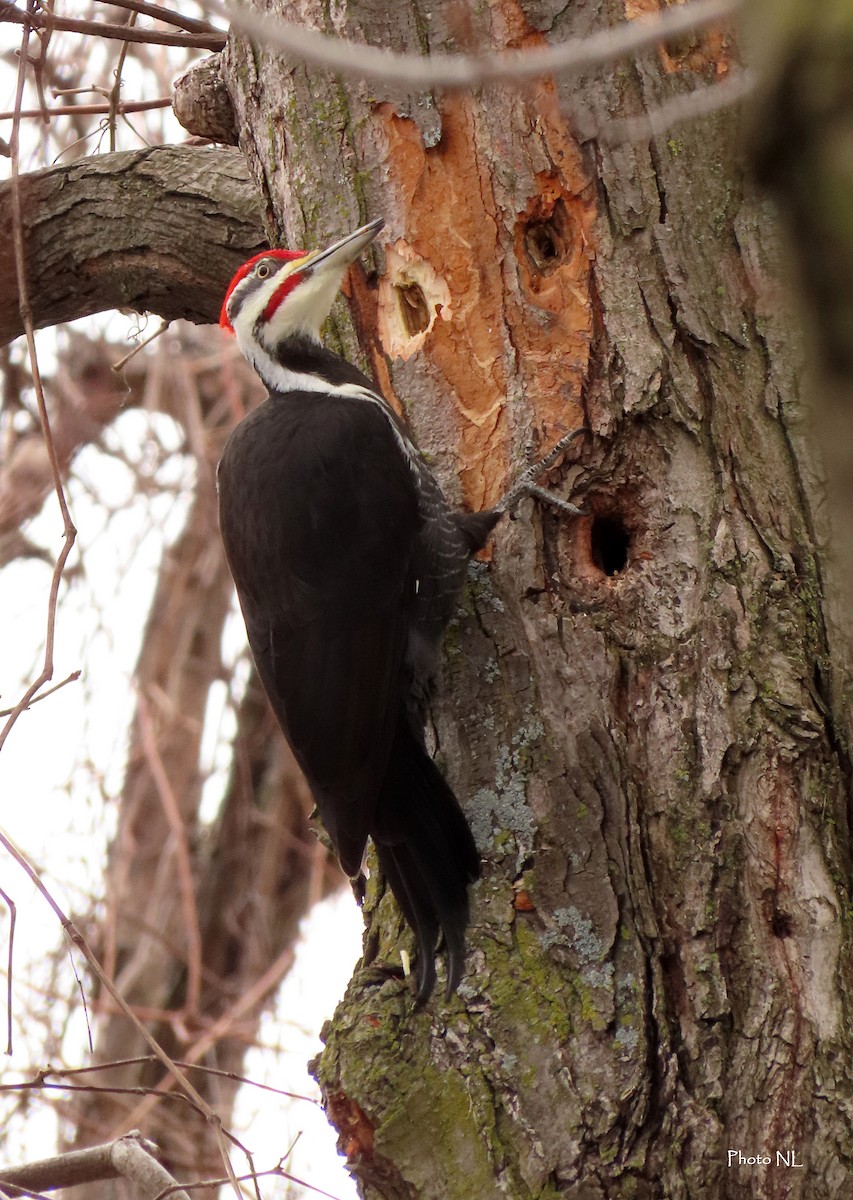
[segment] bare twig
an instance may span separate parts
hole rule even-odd
[[[226,3],[225,10],[235,26],[263,44],[276,46],[291,60],[332,69],[342,75],[418,87],[470,88],[489,82],[509,83],[583,69],[612,61],[649,48],[665,40],[715,24],[731,16],[740,5],[740,0],[696,0],[692,3],[665,8],[659,16],[628,21],[585,38],[578,38],[558,45],[475,55],[421,55],[398,53],[351,41],[261,14],[236,3]]]
[[[287,1172],[282,1166],[283,1158],[275,1167],[265,1171],[253,1171],[249,1174],[238,1177],[239,1182],[256,1182],[261,1178],[277,1177],[293,1183],[329,1200],[339,1200],[339,1198],[324,1190]],[[182,1185],[185,1191],[208,1190],[219,1188],[229,1181],[225,1179],[189,1182]],[[164,1200],[175,1195],[175,1190],[176,1186],[166,1189],[156,1196],[153,1200]]]
[[[8,942],[7,971],[7,1041],[6,1054],[11,1057],[13,1050],[12,1021],[12,991],[14,935],[16,919],[16,907],[10,896],[0,888],[0,896],[9,909],[10,917],[10,926]]]
[[[195,890],[184,822],[157,745],[153,722],[147,699],[141,690],[137,690],[137,709],[141,743],[175,845],[177,869],[186,940],[187,990],[185,1006],[193,1018],[198,1015],[201,990],[202,958],[202,943],[195,897]]]
[[[64,679],[30,700],[26,707],[28,709],[63,688],[70,683],[77,681],[81,675],[81,670],[77,669],[71,673]],[[5,717],[10,715],[16,710],[12,708],[0,710],[0,717]]]
[[[52,1083],[42,1078],[38,1079],[0,1085],[0,1093],[23,1092],[55,1092],[78,1093],[102,1095],[143,1097],[149,1095],[154,1095],[167,1101],[185,1105],[195,1110],[195,1106],[191,1100],[180,1092],[170,1091],[160,1091],[155,1087],[82,1084],[74,1084],[62,1082]]]
[[[642,115],[609,121],[596,131],[597,136],[608,145],[620,145],[627,142],[647,140],[664,134],[677,124],[733,105],[747,96],[755,89],[757,81],[753,71],[745,70],[736,73],[719,82],[676,97]]]
[[[190,32],[205,33],[221,33],[211,24],[205,20],[186,16],[163,6],[141,0],[104,0],[109,6],[131,11],[140,15],[147,16]]]
[[[123,25],[72,18],[64,18],[36,11],[23,12],[8,0],[0,0],[0,20],[16,23],[40,32],[47,29],[81,33],[97,37],[149,44],[190,47],[218,51],[224,48],[227,38],[226,33],[216,31],[172,33],[150,29],[131,29]]]
[[[38,54],[30,59],[30,64],[32,68],[39,104],[42,111],[42,121],[46,126],[47,120],[44,115],[47,105],[44,84],[45,69],[48,51],[52,34],[52,30],[49,26],[43,36],[39,39]]]
[[[114,73],[114,82],[109,94],[109,103],[108,124],[110,141],[109,150],[114,153],[116,149],[117,125],[118,111],[120,103],[122,80],[122,72],[130,43],[129,40],[124,40],[121,45],[117,63]],[[134,29],[138,15],[136,11],[131,11],[127,26],[128,30]]]
[[[27,285],[18,153],[20,117],[28,57],[30,26],[25,24],[23,29],[15,101],[15,115],[12,126],[11,148],[12,178],[11,211],[15,264],[21,319],[26,335],[32,380],[37,401],[40,421],[50,465],[51,477],[62,517],[64,542],[54,567],[49,594],[43,666],[39,677],[30,684],[9,716],[0,734],[0,750],[17,720],[41,687],[52,679],[54,646],[58,593],[64,568],[76,538],[76,529],[71,519],[64,492],[58,458],[51,431],[38,362],[32,316]]]
[[[38,1071],[33,1079],[10,1084],[0,1084],[0,1093],[19,1090],[37,1090],[41,1088],[59,1088],[73,1090],[83,1086],[72,1084],[47,1082],[51,1076],[61,1080],[89,1074],[120,1070],[126,1067],[153,1063],[160,1061],[149,1054],[129,1058],[68,1068],[54,1068],[49,1065]],[[286,1098],[303,1101],[315,1106],[320,1102],[315,1098],[258,1082],[250,1077],[201,1063],[193,1063],[175,1059],[175,1065],[184,1070],[191,1070],[229,1080]],[[141,1095],[154,1094],[156,1089],[142,1086],[126,1087],[112,1087],[105,1085],[86,1085],[86,1090],[113,1091],[121,1093]],[[176,1094],[174,1098],[187,1099]],[[158,1095],[167,1095],[160,1091]]]
[[[167,320],[163,319],[159,328],[143,339],[131,350],[116,362],[111,364],[111,370],[116,373],[120,373],[133,358],[154,341],[165,333],[170,326],[171,322]]]
[[[151,1050],[173,1080],[195,1104],[214,1131],[228,1176],[238,1197],[242,1200],[223,1134],[221,1119],[166,1053],[144,1024],[138,1018],[102,967],[83,936],[63,911],[36,871],[5,833],[0,830],[0,843],[25,872],[53,911],[70,940],[83,954],[96,977]]]
[[[71,946],[68,949],[70,963],[77,987],[80,995],[87,1032],[88,1046],[90,1053],[94,1053],[94,1044],[87,1000],[83,982],[78,972]]]

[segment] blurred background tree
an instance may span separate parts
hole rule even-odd
[[[257,200],[240,152],[187,135],[172,115],[172,80],[225,36],[188,9],[137,22],[136,6],[67,5],[46,28],[39,9],[29,36],[16,161],[28,294],[36,325],[105,313],[40,333],[37,343],[53,443],[78,533],[58,590],[55,679],[81,674],[22,718],[3,750],[8,828],[35,857],[129,1003],[174,1057],[216,1072],[191,1071],[194,1083],[234,1131],[234,1099],[250,1048],[312,1044],[288,1030],[258,1032],[292,963],[300,919],[344,880],[307,825],[311,802],[253,675],[218,535],[214,481],[216,463],[228,430],[262,395],[254,374],[220,331],[187,322],[214,320],[230,273],[265,242]],[[24,899],[16,946],[14,1068],[28,1080],[50,1062],[52,1091],[8,1090],[2,1098],[5,1161],[60,1143],[89,1146],[141,1125],[182,1178],[216,1177],[224,1171],[216,1138],[198,1114],[126,1089],[155,1088],[163,1080],[146,1047],[75,957],[89,1009],[85,1022],[68,954],[49,950],[60,934],[47,907]],[[39,671],[58,521],[48,449],[41,431],[25,339],[4,349],[0,496],[4,638],[3,700],[9,708]],[[15,280],[15,183],[0,184],[4,288],[0,325],[7,344],[23,329]],[[11,129],[22,30],[4,10],[6,129]],[[91,1027],[96,1064],[143,1057],[138,1062],[66,1080],[57,1072],[85,1064],[86,1022]],[[21,904],[23,880],[4,870],[7,896]],[[105,15],[116,22],[108,39],[94,22]],[[59,770],[37,769],[41,746]],[[291,1135],[284,1129],[272,1152],[284,1155]],[[353,955],[352,933],[340,950],[346,964]],[[305,1102],[293,1109],[293,1130],[299,1129]],[[283,1065],[276,1085],[293,1091]],[[163,320],[136,315],[154,308]],[[187,29],[195,44],[179,44]]]

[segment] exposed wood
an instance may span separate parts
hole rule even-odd
[[[276,228],[308,247],[381,214],[398,286],[367,271],[354,281],[351,312],[380,382],[404,407],[449,491],[477,507],[503,489],[529,448],[543,448],[582,417],[594,436],[584,449],[589,517],[569,522],[529,503],[497,532],[492,562],[475,566],[464,613],[450,633],[435,719],[438,752],[471,817],[487,868],[477,896],[468,976],[456,1000],[414,1015],[406,984],[368,969],[356,974],[316,1067],[348,1161],[369,1200],[524,1200],[568,1194],[590,1200],[845,1197],[853,1171],[850,990],[849,758],[832,682],[846,664],[828,629],[821,495],[799,408],[800,362],[796,324],[780,302],[778,242],[769,214],[740,176],[736,115],[724,111],[649,142],[619,146],[575,140],[573,115],[633,117],[728,71],[730,42],[712,34],[574,79],[453,97],[344,82],[235,42],[224,58],[242,141]],[[561,42],[600,29],[616,16],[611,4],[508,0],[482,8],[414,4],[395,11],[354,0],[333,10],[310,0],[299,8],[305,24],[380,46],[434,52]],[[375,878],[369,892],[370,946],[397,962],[401,925]],[[341,312],[335,333],[350,351],[355,338]],[[729,1165],[730,1147],[762,1161]]]

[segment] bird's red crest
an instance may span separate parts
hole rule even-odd
[[[233,328],[227,314],[227,304],[235,288],[251,271],[256,263],[266,258],[276,258],[288,261],[292,261],[305,256],[306,252],[301,250],[294,251],[277,248],[267,250],[252,257],[240,267],[233,277],[226,292],[221,309],[219,323],[225,329],[233,333]]]

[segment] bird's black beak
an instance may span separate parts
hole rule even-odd
[[[300,267],[300,272],[313,273],[319,266],[324,271],[344,268],[356,259],[361,252],[377,235],[384,225],[384,219],[378,218],[352,232],[325,249],[317,252],[307,260],[304,267]]]

